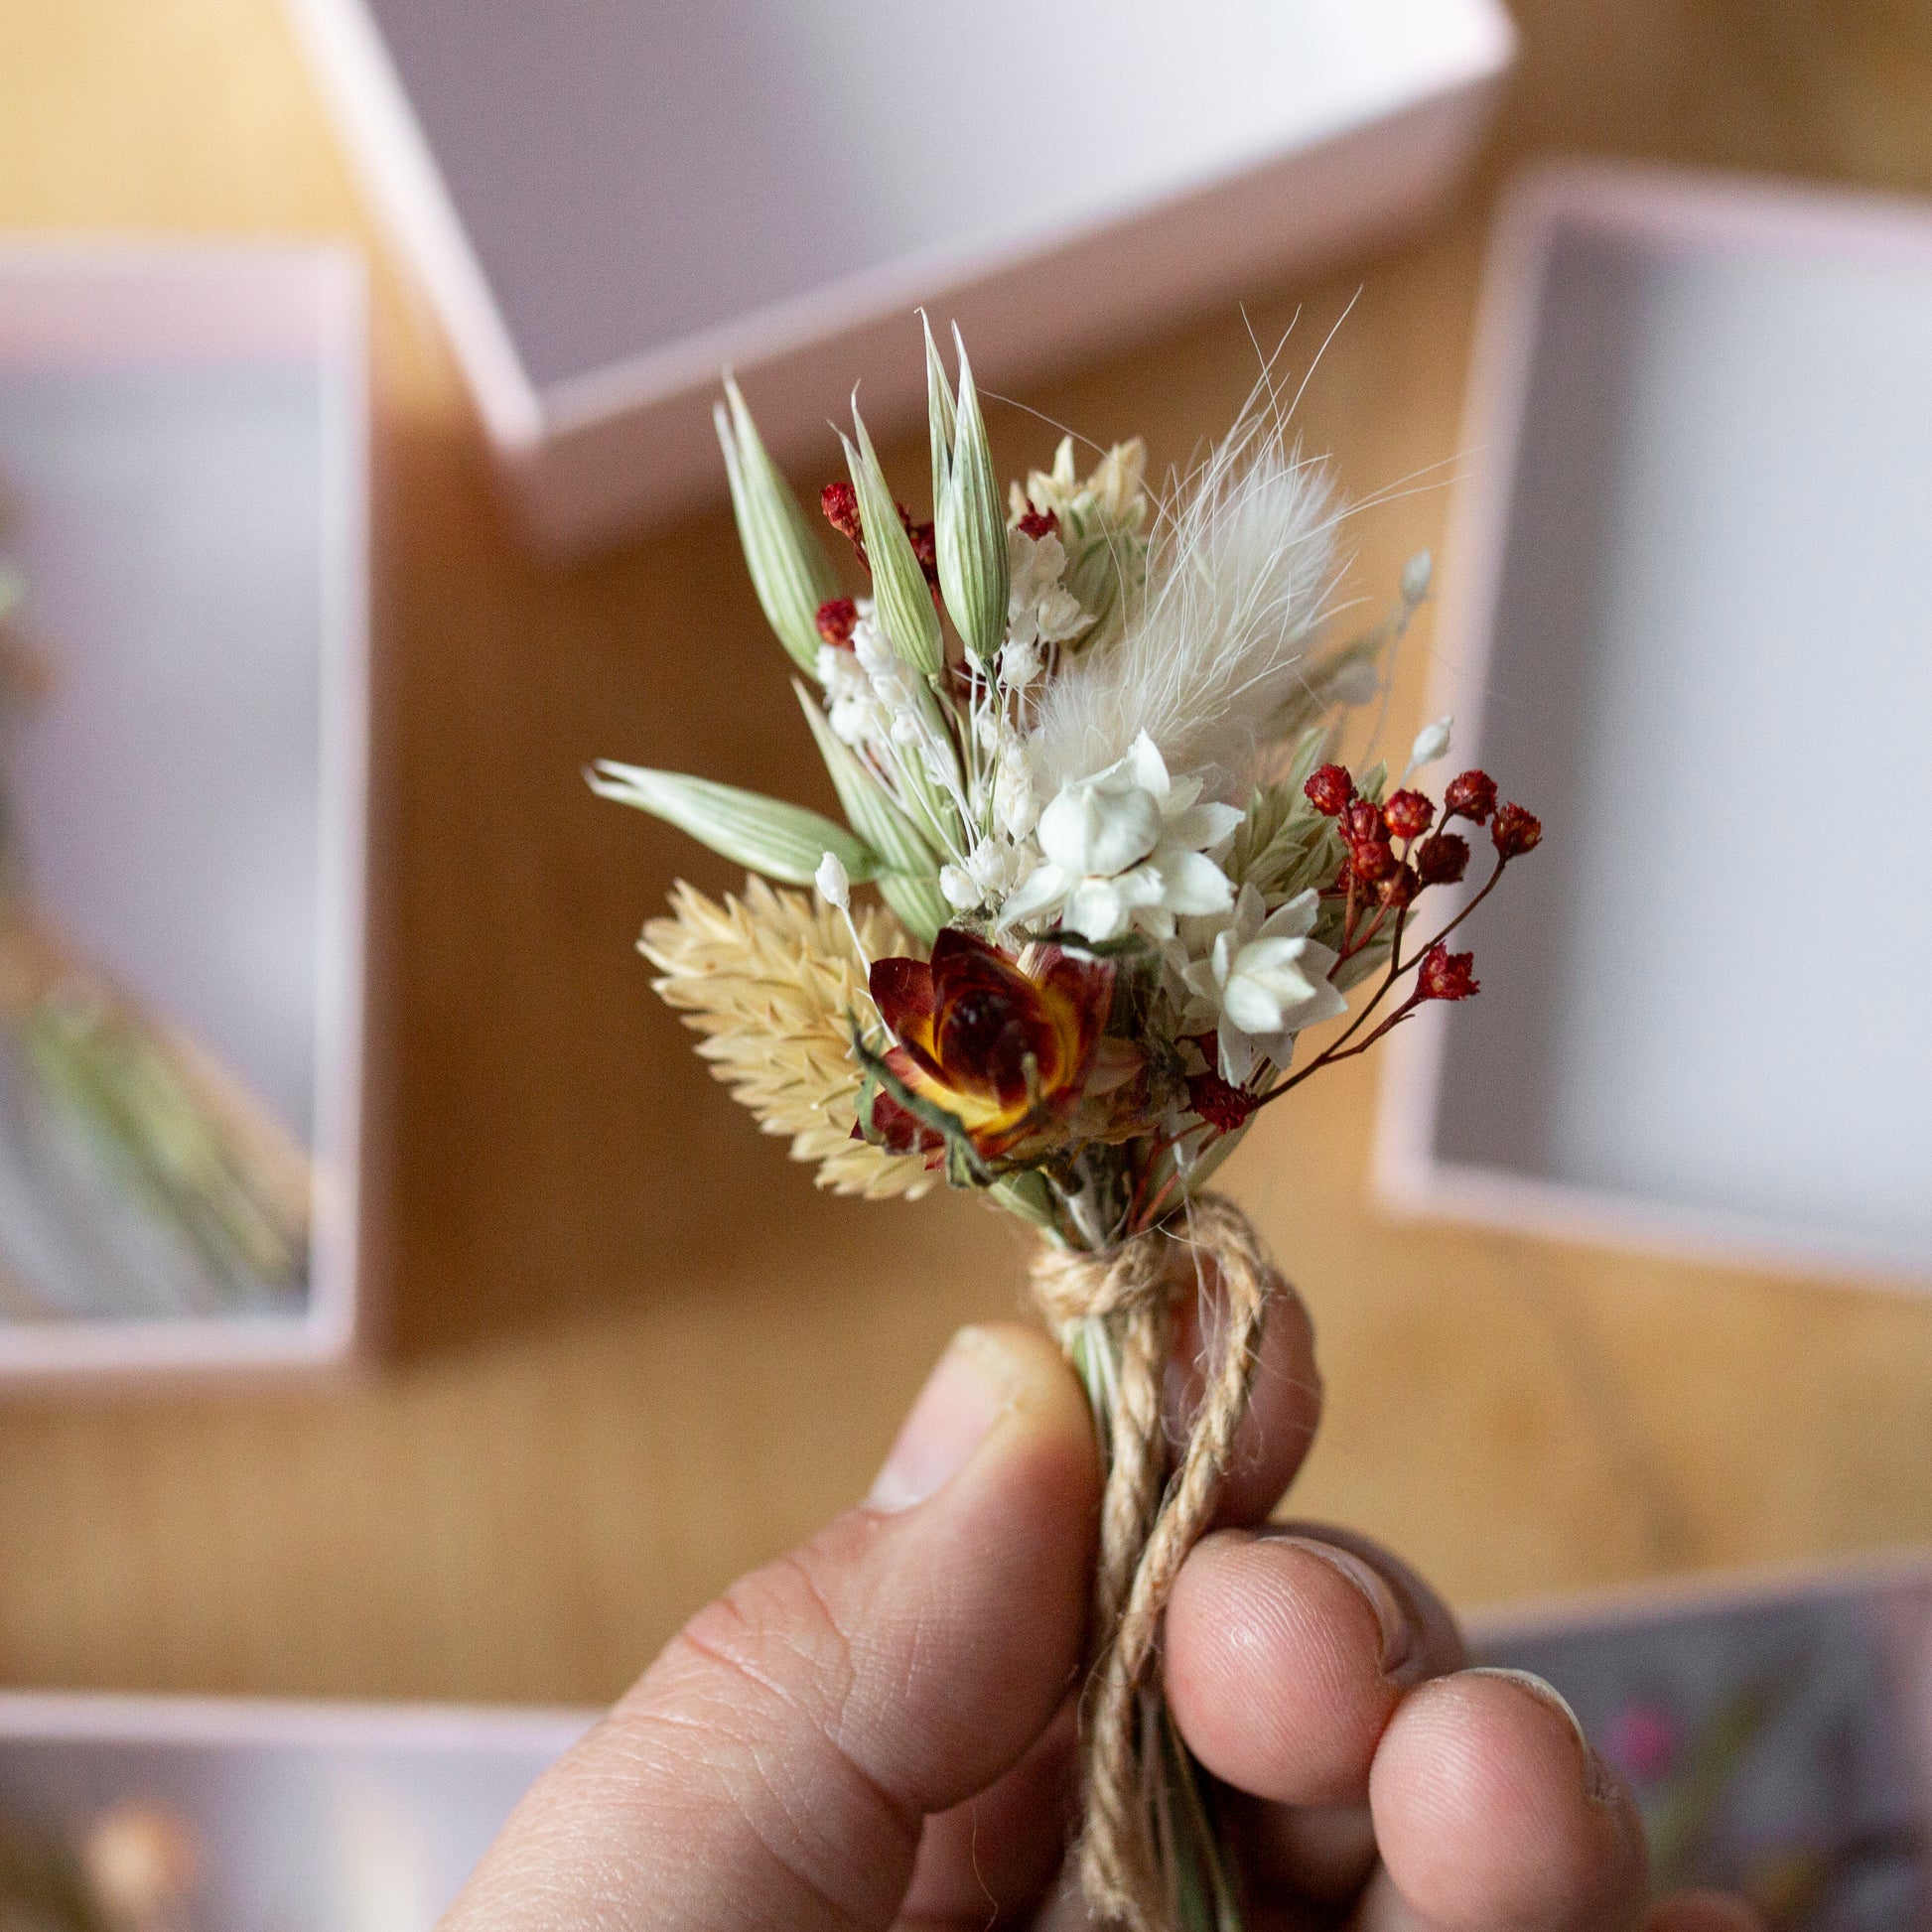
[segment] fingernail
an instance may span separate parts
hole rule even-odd
[[[1615,1781],[1591,1744],[1579,1717],[1567,1699],[1549,1682],[1536,1674],[1519,1669],[1494,1666],[1478,1666],[1469,1668],[1465,1675],[1496,1679],[1511,1683],[1560,1713],[1570,1725],[1583,1756],[1586,1794],[1592,1803],[1605,1804],[1612,1802],[1616,1795]]]
[[[1012,1378],[998,1342],[982,1329],[968,1326],[957,1333],[927,1379],[867,1498],[868,1507],[882,1511],[901,1511],[925,1500],[964,1466],[1008,1404]]]
[[[1279,1542],[1317,1558],[1349,1583],[1366,1601],[1376,1619],[1381,1639],[1381,1670],[1384,1677],[1395,1681],[1421,1657],[1421,1634],[1389,1583],[1372,1565],[1348,1549],[1304,1535],[1297,1534],[1280,1537]]]

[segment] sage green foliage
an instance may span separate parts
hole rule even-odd
[[[924,574],[899,516],[898,508],[855,400],[854,421],[858,444],[841,435],[850,474],[857,493],[865,543],[872,570],[877,615],[897,654],[924,681],[936,680],[944,670],[943,641],[939,620]]]
[[[1256,789],[1243,824],[1237,830],[1227,859],[1227,874],[1237,885],[1254,884],[1271,910],[1311,886],[1323,887],[1333,879],[1344,855],[1336,823],[1319,813],[1306,795],[1305,782],[1321,761],[1326,735],[1320,729],[1306,734],[1287,772],[1278,782]]]
[[[769,457],[735,381],[726,377],[727,404],[714,408],[714,421],[726,463],[736,520],[749,571],[764,615],[794,663],[814,677],[820,641],[816,621],[820,605],[838,596],[838,581],[815,528]]]
[[[971,655],[983,665],[990,664],[1004,642],[1008,625],[1009,568],[1007,531],[988,438],[969,361],[956,328],[953,334],[959,368],[959,392],[956,406],[928,325],[925,334],[932,446],[935,540],[940,588],[953,622]]]
[[[600,796],[637,807],[681,829],[722,856],[772,879],[798,886],[812,886],[821,860],[828,852],[837,857],[854,883],[873,879],[881,869],[877,855],[863,839],[817,812],[746,790],[687,775],[602,760],[586,775],[592,789]]]

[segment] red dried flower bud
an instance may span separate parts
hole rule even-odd
[[[1394,875],[1398,869],[1398,862],[1392,848],[1386,841],[1361,840],[1350,844],[1350,864],[1355,878],[1362,883],[1375,884]]]
[[[857,605],[852,599],[826,600],[816,612],[816,628],[824,643],[835,648],[851,648],[858,618]]]
[[[1345,897],[1352,889],[1354,882],[1353,868],[1349,860],[1344,858],[1331,885],[1323,896],[1337,897]]]
[[[1339,764],[1327,763],[1316,769],[1304,785],[1305,793],[1317,811],[1328,817],[1338,817],[1348,805],[1355,795],[1354,781],[1347,769]]]
[[[1029,501],[1028,507],[1016,525],[1018,532],[1035,541],[1049,534],[1057,534],[1059,529],[1059,519],[1055,510],[1039,511]]]
[[[1543,828],[1538,818],[1516,803],[1510,802],[1503,805],[1497,813],[1492,830],[1492,839],[1499,857],[1505,861],[1521,856],[1532,850],[1540,843]]]
[[[1470,858],[1470,849],[1466,840],[1456,834],[1444,832],[1431,837],[1418,846],[1415,857],[1419,877],[1424,887],[1457,883],[1464,877]]]
[[[1428,830],[1434,820],[1436,808],[1432,800],[1420,791],[1405,788],[1392,795],[1385,804],[1383,813],[1385,824],[1392,837],[1406,841],[1419,837]]]
[[[849,483],[834,483],[826,484],[821,493],[821,510],[833,528],[856,544],[863,542],[863,528],[856,487]]]
[[[1401,909],[1411,904],[1421,890],[1421,881],[1415,869],[1405,864],[1380,883],[1376,895],[1383,904],[1394,909]]]
[[[1479,983],[1473,976],[1473,952],[1450,953],[1443,942],[1439,942],[1426,953],[1418,968],[1416,994],[1420,1000],[1459,1001],[1476,995],[1480,991]]]
[[[1260,1103],[1257,1097],[1246,1089],[1232,1084],[1211,1068],[1206,1072],[1188,1077],[1186,1082],[1190,1107],[1200,1118],[1222,1134],[1233,1132],[1244,1124]]]
[[[1494,779],[1479,769],[1473,769],[1462,773],[1450,782],[1445,793],[1445,818],[1466,817],[1478,824],[1485,823],[1496,804],[1497,788]]]
[[[1372,801],[1358,798],[1346,805],[1341,814],[1340,830],[1342,838],[1351,846],[1366,844],[1387,844],[1389,835],[1379,809]]]
[[[937,572],[935,526],[932,522],[915,522],[906,506],[900,502],[897,507],[902,525],[910,541],[914,555],[928,584],[937,588]]]

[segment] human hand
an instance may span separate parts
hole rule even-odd
[[[1071,1932],[1086,1921],[1060,1880],[1099,1476],[1080,1386],[1042,1335],[1005,1324],[962,1330],[928,1381],[868,1500],[699,1612],[605,1721],[532,1789],[445,1921],[444,1932],[747,1932],[751,1930],[976,1932],[1010,1922]],[[1452,1618],[1409,1569],[1365,1540],[1335,1529],[1263,1524],[1311,1444],[1320,1408],[1311,1331],[1298,1306],[1274,1320],[1217,1530],[1186,1561],[1168,1613],[1165,1656],[1170,1707],[1200,1762],[1241,1794],[1254,1932],[1332,1926],[1391,1932],[1747,1932],[1757,1921],[1742,1904],[1700,1893],[1650,1902],[1641,1828],[1629,1795],[1546,1686],[1504,1673],[1467,1669]]]

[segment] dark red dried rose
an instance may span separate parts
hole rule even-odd
[[[948,926],[938,934],[929,963],[897,957],[876,961],[869,985],[876,1004],[899,1043],[886,1054],[886,1065],[905,1089],[955,1118],[981,1155],[995,1159],[1050,1133],[1078,1103],[1111,1006],[1115,968],[1111,964],[1051,947],[1030,949],[1027,968],[969,933]]]

